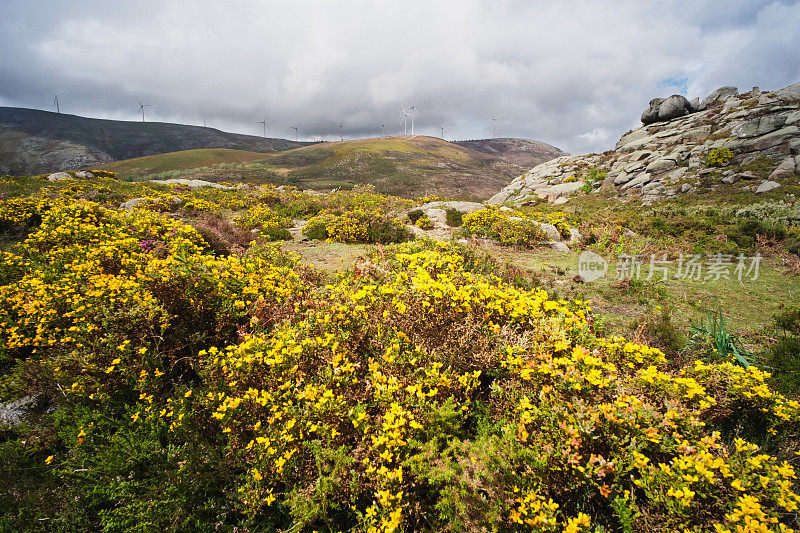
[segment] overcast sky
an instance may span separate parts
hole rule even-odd
[[[485,138],[492,136],[492,116],[497,116],[497,135],[538,139],[573,153],[609,150],[623,132],[640,124],[638,118],[650,99],[675,93],[702,97],[721,85],[775,89],[800,81],[800,1],[692,0],[629,1],[513,0],[258,0],[227,1],[0,0],[0,105],[53,110],[53,95],[58,92],[62,113],[136,121],[139,99],[146,104],[146,120],[200,124],[240,133],[261,134],[264,115],[269,113],[270,136],[294,138],[291,126],[299,124],[300,139],[338,139],[340,130],[349,138],[379,135],[384,122],[388,133],[398,133],[402,105],[417,107],[415,132],[439,136],[442,125],[447,139]]]

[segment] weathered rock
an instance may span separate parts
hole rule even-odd
[[[642,123],[646,125],[670,120],[684,116],[694,111],[690,102],[684,97],[680,95],[673,95],[665,99],[659,98],[651,100],[648,109],[644,111],[641,117]]]
[[[795,174],[798,172],[797,165],[797,160],[798,158],[790,156],[785,158],[772,172],[769,177],[770,180],[774,180],[784,178]]]
[[[659,106],[665,100],[662,98],[654,98],[649,103],[649,107],[642,113],[641,118],[641,122],[646,125],[648,125],[659,121]]]
[[[469,214],[484,209],[486,207],[483,203],[460,201],[447,201],[445,202],[430,202],[422,205],[418,208],[424,211],[431,208],[448,209],[448,208],[455,209],[464,214]]]
[[[34,414],[51,412],[54,408],[43,394],[25,396],[17,400],[5,403],[0,403],[0,426],[7,425],[17,425],[25,421],[25,419]]]
[[[140,197],[141,198],[136,198],[129,200],[125,202],[120,205],[120,209],[129,210],[141,204],[148,202],[148,198],[144,198]]]
[[[800,156],[800,98],[795,100],[795,93],[800,91],[800,83],[772,94],[753,91],[740,97],[735,87],[722,87],[704,99],[705,112],[691,113],[697,107],[679,97],[668,99],[654,99],[644,116],[645,121],[655,120],[655,110],[664,108],[666,117],[684,113],[665,122],[660,120],[628,132],[617,142],[615,150],[598,155],[565,156],[535,167],[516,179],[492,199],[489,203],[524,203],[534,197],[545,198],[552,202],[565,202],[582,184],[574,185],[572,191],[560,191],[566,178],[573,176],[580,178],[593,166],[608,174],[602,183],[595,183],[583,193],[617,193],[619,198],[641,195],[643,200],[652,201],[693,191],[698,175],[704,185],[712,189],[722,184],[734,184],[741,180],[756,179],[754,175],[745,172],[735,173],[734,168],[768,158],[782,162],[779,168],[771,169],[774,173],[772,181],[800,172],[800,163],[795,157]],[[709,151],[724,147],[732,151],[734,157],[728,166],[718,169],[708,169],[706,162]]]
[[[637,177],[622,186],[622,190],[625,190],[646,184],[648,182],[652,179],[651,175],[647,173],[640,173]]]
[[[665,121],[687,115],[693,111],[690,102],[684,97],[680,95],[672,95],[662,102],[659,106],[658,113],[658,117],[660,121]]]
[[[724,86],[717,89],[704,98],[700,104],[699,109],[704,110],[718,103],[723,102],[730,98],[738,95],[738,88],[731,86]]]
[[[677,164],[675,160],[668,157],[664,157],[655,160],[648,164],[645,171],[652,174],[660,174],[671,170],[677,167]]]
[[[75,173],[75,177],[81,179],[89,179],[94,178],[94,174],[92,172],[88,171],[78,171],[76,172]]]
[[[47,180],[52,182],[70,179],[74,179],[71,175],[65,172],[58,172],[56,173],[50,174],[47,178]]]
[[[774,92],[777,98],[784,102],[796,102],[800,101],[800,82],[799,82]]]
[[[444,209],[437,208],[428,208],[425,212],[429,219],[433,222],[435,226],[443,227],[447,226],[446,221],[446,213]]]
[[[539,227],[543,230],[549,241],[560,241],[562,238],[559,232],[555,226],[551,224],[545,223],[539,223]]]
[[[567,253],[571,250],[570,249],[565,243],[561,242],[552,242],[554,243],[550,243],[551,248],[559,252],[563,253]]]
[[[773,181],[765,181],[758,186],[755,192],[758,193],[762,193],[770,191],[781,186],[779,183]]]
[[[160,184],[175,185],[185,185],[193,188],[202,187],[210,187],[222,189],[232,190],[236,187],[230,187],[218,184],[219,183],[209,182],[204,180],[179,178],[171,178],[173,179],[161,180],[150,180],[151,182]]]

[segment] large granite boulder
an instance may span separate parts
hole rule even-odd
[[[681,117],[695,111],[690,101],[681,95],[673,95],[665,99],[659,98],[651,100],[648,109],[644,111],[641,117],[641,121],[646,125],[658,122],[666,121]]]

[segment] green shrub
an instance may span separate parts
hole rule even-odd
[[[416,224],[417,220],[424,216],[424,212],[422,210],[418,209],[414,209],[410,211],[409,211],[407,215],[412,224]]]
[[[446,222],[448,226],[453,227],[460,227],[463,223],[463,214],[458,210],[454,208],[446,208]]]

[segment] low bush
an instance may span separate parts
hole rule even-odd
[[[409,211],[407,215],[412,224],[415,224],[421,217],[425,216],[424,212],[418,209],[414,209],[410,211]]]
[[[468,235],[474,235],[496,239],[500,244],[509,246],[515,245],[532,247],[548,238],[537,222],[522,216],[517,212],[506,212],[496,208],[488,208],[464,216],[462,229]]]
[[[406,227],[401,221],[386,213],[375,210],[356,209],[339,215],[324,213],[310,219],[303,229],[303,234],[310,238],[320,238],[323,234],[329,242],[355,243],[394,243],[409,240],[412,236]]]
[[[463,222],[463,216],[462,212],[454,208],[447,208],[445,212],[446,212],[446,222],[448,226],[453,227],[458,227],[462,226]]]
[[[706,165],[709,167],[722,167],[728,164],[728,162],[733,158],[733,153],[729,149],[725,148],[719,148],[711,150],[707,155],[706,158]]]
[[[280,215],[270,208],[262,205],[256,205],[234,219],[234,223],[247,230],[256,229],[262,237],[270,241],[291,239],[291,235],[288,228],[293,226],[293,221],[286,217]]]
[[[421,229],[426,230],[433,228],[433,222],[429,219],[427,215],[418,218],[415,223],[415,226]]]

